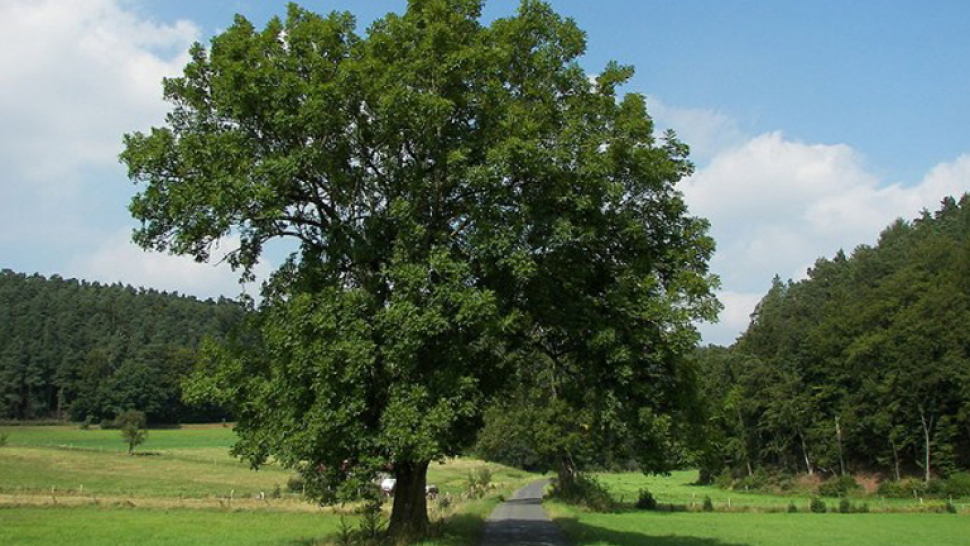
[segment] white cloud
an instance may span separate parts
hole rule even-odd
[[[742,144],[745,140],[745,136],[734,119],[723,113],[712,109],[676,107],[668,104],[653,96],[647,96],[648,112],[654,120],[660,133],[669,128],[676,132],[679,139],[690,146],[691,155],[695,162],[706,162],[719,152]]]
[[[192,23],[158,24],[141,19],[114,0],[3,0],[0,4],[0,18],[5,24],[0,40],[0,163],[3,167],[0,182],[0,202],[11,209],[58,202],[67,207],[78,197],[92,191],[104,191],[82,174],[108,168],[113,173],[122,173],[117,163],[122,134],[160,122],[167,107],[161,99],[161,78],[178,74],[187,60],[187,48],[200,34]]]
[[[720,294],[725,307],[720,324],[704,327],[705,341],[729,344],[747,325],[747,318],[776,273],[783,278],[802,278],[818,257],[830,257],[840,249],[850,251],[860,244],[874,244],[881,230],[897,218],[912,219],[923,209],[935,210],[944,196],[970,191],[970,154],[936,166],[917,184],[907,186],[886,182],[868,170],[860,154],[847,145],[808,144],[787,139],[779,131],[754,137],[739,146],[723,150],[683,184],[682,188],[692,213],[708,218],[719,248],[711,266],[721,277],[725,291]]]
[[[217,250],[213,252],[213,260],[209,263],[199,263],[188,257],[145,251],[131,242],[128,230],[120,230],[107,238],[89,254],[74,259],[67,269],[72,276],[109,283],[119,282],[139,287],[151,287],[159,290],[174,291],[203,298],[215,298],[221,295],[234,296],[244,291],[238,282],[238,275],[225,263],[217,263],[222,256],[239,245],[238,238],[228,238],[221,242],[221,253]],[[246,284],[245,292],[257,298],[259,282],[267,279],[273,267],[264,260],[257,265],[254,272],[258,278],[256,284]]]

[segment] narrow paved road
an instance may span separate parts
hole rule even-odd
[[[514,493],[511,499],[496,507],[486,522],[481,546],[567,546],[567,542],[557,527],[547,516],[541,505],[543,488],[549,480],[541,480],[530,484]]]

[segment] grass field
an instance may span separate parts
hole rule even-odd
[[[336,531],[340,519],[331,514],[318,514],[246,511],[168,510],[79,507],[75,508],[0,508],[0,543],[7,546],[64,545],[78,546],[137,545],[141,546],[246,545],[273,545],[286,546],[309,545]]]
[[[139,546],[213,544],[294,546],[316,544],[337,531],[342,516],[353,523],[353,506],[324,509],[302,499],[298,493],[284,493],[282,499],[255,499],[260,490],[268,496],[278,484],[284,489],[292,472],[272,465],[254,471],[227,453],[235,438],[231,428],[214,425],[191,425],[176,429],[149,430],[147,441],[137,449],[139,456],[130,456],[118,430],[83,430],[72,426],[9,427],[8,445],[0,448],[0,544],[23,546],[69,544],[73,546],[135,544]],[[430,466],[428,480],[455,498],[467,489],[468,474],[484,467],[492,472],[493,493],[481,500],[457,500],[447,509],[431,503],[431,517],[440,521],[437,538],[427,541],[424,546],[473,546],[483,523],[502,494],[507,494],[535,476],[512,468],[470,459],[454,459]]]
[[[726,490],[711,486],[695,485],[698,478],[698,471],[676,471],[667,476],[646,476],[639,472],[597,474],[596,478],[607,487],[616,499],[626,504],[634,504],[641,489],[648,489],[659,503],[695,507],[699,507],[703,502],[705,496],[710,497],[714,506],[720,509],[740,509],[749,508],[753,510],[785,510],[791,502],[800,510],[806,510],[813,496],[806,493],[795,493],[782,495]],[[866,503],[872,511],[889,510],[903,511],[941,508],[945,502],[938,499],[895,499],[874,496],[849,497],[854,504]],[[970,510],[970,499],[959,499],[953,502],[964,511]],[[831,510],[837,507],[839,500],[832,498],[823,498]]]
[[[546,503],[546,508],[565,532],[575,546],[790,546],[796,545],[843,546],[966,546],[970,541],[970,517],[963,515],[911,513],[850,514],[770,513],[639,512],[630,511],[613,514],[584,513],[556,503]]]
[[[970,544],[970,517],[967,504],[960,504],[962,514],[934,513],[918,513],[816,514],[808,512],[809,495],[786,496],[727,491],[710,486],[693,485],[697,478],[697,472],[684,471],[665,476],[646,476],[636,473],[598,474],[597,478],[625,507],[614,513],[607,514],[586,512],[555,502],[545,502],[546,509],[576,546],[778,546],[801,545],[850,546],[914,546],[918,545],[953,546]],[[630,508],[641,488],[649,488],[659,503],[699,510],[705,496],[710,497],[718,511],[711,513],[699,511],[641,511]],[[867,502],[872,509],[914,510],[939,508],[940,500],[920,505],[918,500],[869,498],[852,500],[856,503]],[[795,503],[800,513],[791,514],[783,512],[790,502]],[[831,510],[837,506],[837,499],[825,499]]]

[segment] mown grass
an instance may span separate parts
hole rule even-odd
[[[317,514],[249,511],[245,512],[196,510],[109,509],[84,507],[80,508],[0,508],[0,544],[7,546],[38,546],[55,545],[88,546],[124,545],[153,546],[301,546],[315,544],[337,531],[339,518],[331,514]]]
[[[586,513],[558,503],[546,502],[546,509],[575,546],[782,546],[797,545],[856,546],[964,546],[970,542],[970,518],[961,515],[900,513],[860,514],[655,512],[630,511],[611,514]]]

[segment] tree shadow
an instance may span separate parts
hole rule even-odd
[[[745,544],[725,542],[716,538],[687,536],[683,535],[657,535],[636,531],[622,531],[579,522],[575,517],[560,517],[553,520],[569,538],[572,546],[583,546],[595,544],[608,544],[614,546],[750,546]]]

